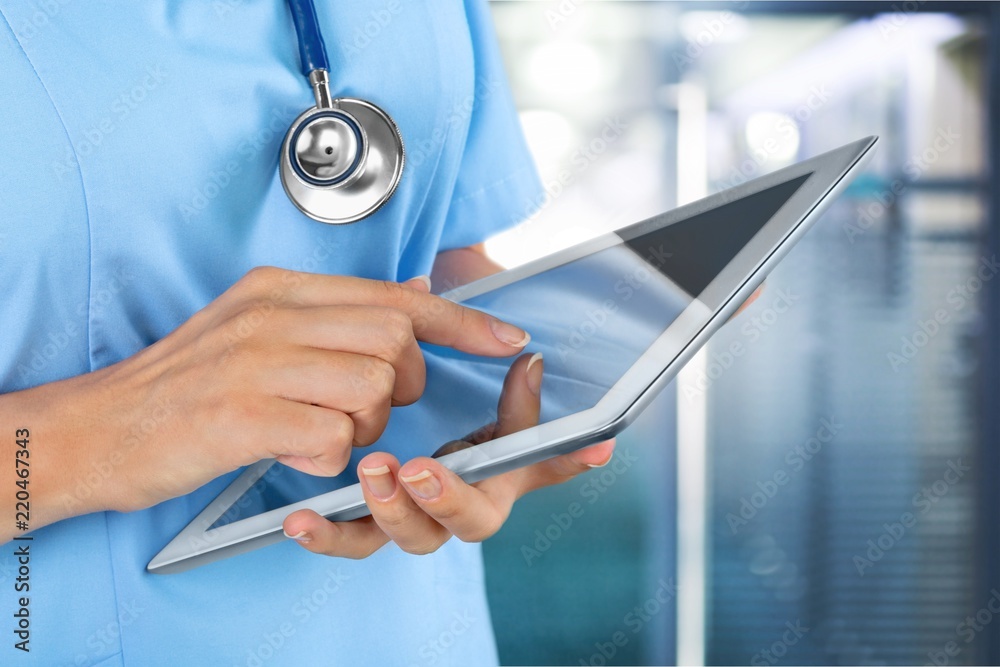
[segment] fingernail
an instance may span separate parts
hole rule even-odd
[[[606,466],[612,460],[613,456],[613,453],[612,455],[608,457],[608,459],[601,463],[597,464],[586,464],[588,467],[593,468],[600,468]]]
[[[289,538],[297,541],[301,543],[307,543],[312,541],[312,536],[308,532],[304,531],[301,532],[296,535],[290,535],[283,530],[284,535]]]
[[[502,342],[513,347],[523,348],[530,342],[531,338],[529,334],[520,328],[495,318],[491,318],[490,323],[491,328],[496,338]]]
[[[425,470],[417,474],[409,477],[404,476],[400,476],[400,480],[406,484],[419,497],[423,499],[428,500],[438,497],[442,491],[442,486],[434,474],[429,470]]]
[[[422,275],[409,279],[411,280],[406,282],[415,281],[419,281],[426,287],[426,291],[429,292],[431,291],[431,278],[427,275]]]
[[[543,354],[540,352],[534,354],[530,359],[527,365],[526,372],[526,377],[529,390],[536,396],[540,396],[540,392],[543,374]]]
[[[362,466],[362,471],[366,478],[368,487],[372,494],[377,498],[381,500],[385,500],[389,498],[394,494],[396,486],[394,478],[387,464],[374,468],[370,468]]]

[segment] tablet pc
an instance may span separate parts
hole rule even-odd
[[[545,361],[540,425],[441,456],[440,461],[470,483],[608,439],[623,430],[756,289],[773,266],[787,253],[870,158],[878,138],[869,137],[552,255],[447,292],[442,296],[494,314],[532,333],[530,351],[543,351]],[[268,460],[247,468],[147,565],[151,573],[175,573],[280,541],[284,517],[307,507],[332,520],[350,520],[368,514],[353,464],[337,478],[313,477]],[[423,441],[418,434],[446,430],[456,439],[496,419],[495,407],[500,385],[511,360],[470,356],[447,348],[423,346],[427,367],[425,395],[413,406],[394,408],[383,439],[401,444],[392,451],[402,460],[436,452],[445,442]]]

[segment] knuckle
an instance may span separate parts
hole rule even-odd
[[[279,281],[283,270],[273,266],[258,266],[251,269],[236,283],[241,286],[246,290],[251,292],[264,291]]]
[[[466,510],[464,507],[454,504],[445,504],[434,508],[433,512],[434,518],[447,523],[460,517]]]
[[[255,433],[261,429],[255,428],[261,424],[264,412],[261,406],[245,396],[235,395],[220,399],[208,401],[205,406],[212,416],[212,427],[210,437],[214,440],[224,441],[231,439],[231,434],[245,432]],[[273,444],[260,437],[252,437],[240,448],[212,448],[204,453],[210,458],[221,460],[234,456],[240,465],[246,465],[257,459],[274,456],[282,452],[274,451]]]
[[[409,405],[415,403],[423,394],[426,388],[426,371],[423,365],[423,358],[419,358],[420,367],[414,372],[407,375],[407,384],[403,387],[394,391],[396,401],[395,405]]]
[[[473,529],[459,536],[460,539],[465,542],[481,542],[495,535],[501,528],[503,524],[503,519],[496,515],[490,515],[483,520]]]
[[[393,358],[397,357],[414,337],[412,321],[403,311],[391,308],[384,308],[380,314],[379,328],[381,352]]]
[[[401,310],[393,308],[384,308],[381,313],[382,319],[381,324],[385,327],[397,331],[401,331],[405,332],[411,330],[411,322],[409,317]]]
[[[475,324],[476,313],[470,309],[456,304],[455,318],[457,323],[451,330],[451,337],[449,341],[449,345],[453,345],[459,340],[461,333],[466,331]]]
[[[409,305],[408,313],[410,313],[413,322],[417,328],[423,328],[429,326],[435,320],[443,316],[448,315],[450,309],[460,307],[455,304],[437,295],[423,295],[419,301],[411,294],[412,301]]]
[[[272,266],[259,266],[251,269],[234,285],[233,289],[241,300],[251,299],[269,302],[272,308],[276,305],[289,301],[296,301],[296,289],[302,284],[304,274],[290,270]]]
[[[379,358],[369,357],[365,363],[364,374],[365,385],[368,390],[368,395],[374,402],[380,402],[391,396],[394,388],[396,376],[394,367],[389,363]]]
[[[225,321],[226,336],[228,340],[236,342],[246,340],[256,335],[265,324],[272,322],[278,312],[274,301],[261,298],[251,297]]]
[[[340,444],[332,444],[328,441],[323,440],[317,448],[319,451],[314,452],[310,457],[314,463],[319,465],[326,475],[335,475],[339,474],[345,470],[349,464],[350,458],[350,447],[345,447]]]
[[[382,508],[378,515],[378,524],[387,532],[395,532],[395,530],[406,527],[410,520],[410,515],[408,511],[393,507]]]
[[[334,413],[337,415],[326,428],[329,437],[332,442],[339,445],[348,446],[352,443],[354,436],[354,423],[349,417],[340,413]],[[349,449],[344,450],[349,454]]]
[[[326,448],[336,463],[346,466],[349,462],[354,436],[354,428],[353,421],[348,417],[344,416],[329,420],[323,420],[327,422],[320,426],[323,440]]]
[[[294,448],[333,467],[343,469],[348,465],[352,449],[353,423],[346,415],[316,409],[311,411],[312,417],[305,425],[299,417],[294,427],[296,434],[295,438],[304,444],[304,448],[296,447]]]
[[[413,299],[413,291],[399,283],[392,281],[382,280],[384,281],[378,281],[382,287],[386,304],[392,306],[399,306],[408,304]]]

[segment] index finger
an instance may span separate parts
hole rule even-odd
[[[421,292],[406,286],[399,286],[402,291],[397,307],[411,318],[415,337],[424,342],[451,347],[464,352],[494,356],[509,356],[522,350],[530,341],[530,335],[520,327],[478,310],[468,307],[433,294]]]
[[[530,335],[519,327],[482,312],[401,283],[342,276],[332,276],[288,271],[283,280],[289,284],[289,293],[297,304],[312,306],[321,305],[376,305],[400,310],[411,319],[415,338],[424,342],[450,347],[468,353],[489,356],[510,356],[524,348],[530,340]]]

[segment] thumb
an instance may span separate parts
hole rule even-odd
[[[498,405],[498,417],[496,422],[485,425],[461,439],[448,442],[431,455],[436,458],[535,426],[538,422],[540,410],[540,389],[543,371],[542,353],[521,355],[512,365],[505,378]]]
[[[544,364],[542,353],[521,355],[512,365],[506,376],[498,405],[498,415],[496,427],[493,433],[493,438],[498,438],[538,425],[540,410],[540,395]]]

